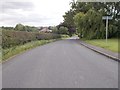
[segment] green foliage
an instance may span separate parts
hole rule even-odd
[[[90,39],[105,38],[105,24],[106,24],[105,20],[102,20],[102,16],[112,16],[113,18],[113,19],[109,21],[108,34],[109,35],[108,38],[117,37],[119,32],[120,25],[120,21],[117,19],[120,19],[120,2],[105,2],[107,3],[99,2],[78,2],[74,0],[71,2],[71,6],[70,10],[66,12],[64,16],[64,20],[63,24],[68,27],[75,27],[77,30],[78,35],[79,33],[79,37],[84,37],[82,38]]]
[[[14,30],[19,31],[23,31],[34,32],[38,32],[38,29],[36,27],[30,26],[25,26],[21,24],[17,24],[14,29]]]
[[[20,24],[18,24],[15,26],[15,30],[18,31],[25,31],[24,25]]]
[[[39,40],[35,41],[34,41],[27,43],[26,44],[13,47],[7,49],[3,49],[3,54],[2,52],[3,55],[2,60],[4,61],[10,57],[25,51],[36,47],[41,45],[55,41],[54,39],[50,40],[43,40],[37,41]]]
[[[108,40],[107,44],[105,39],[97,39],[93,40],[86,40],[84,41],[90,44],[98,46],[104,48],[108,50],[110,50],[114,52],[120,52],[118,48],[118,39],[108,39]]]
[[[60,35],[56,34],[48,33],[43,33],[31,32],[17,31],[13,31],[3,30],[2,35],[2,48],[8,48],[13,47],[18,45],[22,45],[28,42],[38,40],[48,40],[53,39],[60,38]]]
[[[64,22],[62,23],[63,24],[59,26],[63,26],[68,28],[68,32],[69,36],[73,36],[71,35],[76,33],[76,31],[74,23],[74,19],[73,18],[75,14],[71,8],[70,11],[66,12],[64,16],[63,14]]]
[[[71,9],[70,11],[66,12],[64,16],[63,15],[64,19],[64,24],[67,26],[65,27],[71,28],[69,27],[74,27],[74,20],[73,19],[74,15],[74,11],[73,13]]]
[[[48,33],[40,33],[36,34],[37,41],[38,40],[47,40],[60,38],[62,37],[58,34]]]
[[[85,14],[80,12],[81,13],[76,14],[74,17],[74,21],[77,28],[77,34],[79,34],[79,37],[82,37],[83,30],[84,24],[83,25],[84,21],[84,19],[83,21]]]
[[[61,39],[64,39],[69,38],[69,35],[67,35],[63,34],[62,36],[61,34]]]
[[[4,48],[8,48],[14,46],[23,44],[30,41],[36,40],[35,34],[33,33],[18,31],[11,31],[3,30],[2,35],[2,47]]]
[[[2,26],[1,29],[4,30],[14,30],[14,27],[6,27]]]
[[[58,34],[68,34],[69,32],[68,33],[68,28],[63,26],[58,26],[60,27],[52,27],[51,29],[53,33]]]
[[[68,34],[68,29],[65,27],[61,26],[58,31],[58,34]]]
[[[74,19],[76,27],[78,27],[77,31],[78,31],[79,36],[87,39],[103,38],[104,38],[102,31],[101,33],[102,28],[104,30],[102,22],[102,15],[94,10],[90,9],[86,14],[82,13],[81,12],[75,15]]]
[[[52,27],[51,29],[53,33],[58,34],[58,28],[56,27]]]

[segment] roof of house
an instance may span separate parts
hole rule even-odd
[[[45,27],[41,30],[39,31],[44,32],[51,31],[49,32],[53,31],[51,30],[46,27]]]

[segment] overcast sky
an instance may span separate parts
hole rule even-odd
[[[70,9],[70,5],[68,4],[73,0],[0,0],[0,26],[14,26],[18,23],[19,23],[26,25],[39,26],[43,26],[58,25],[61,21],[62,23],[63,19],[62,15],[64,15],[64,13]]]

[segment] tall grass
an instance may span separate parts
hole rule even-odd
[[[36,47],[42,45],[55,41],[57,40],[53,39],[51,40],[44,40],[34,41],[27,43],[23,45],[15,46],[7,49],[3,49],[2,56],[2,61],[4,61],[12,56],[13,56],[20,53],[25,51]]]

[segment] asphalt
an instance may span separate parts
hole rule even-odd
[[[41,46],[26,52],[15,57],[4,63],[2,67],[2,87],[5,88],[118,88],[118,62],[111,59],[93,51],[79,44],[77,40],[74,37],[70,39],[58,41]]]

